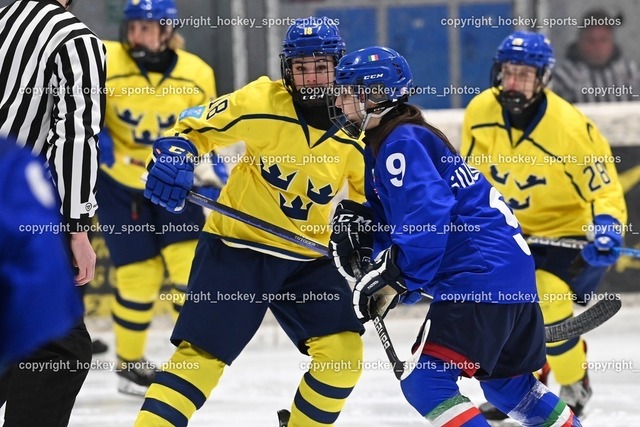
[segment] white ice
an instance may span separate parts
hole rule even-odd
[[[219,384],[203,407],[195,414],[189,425],[194,427],[231,426],[277,426],[276,410],[289,407],[308,358],[297,351],[272,318],[268,316],[259,332],[234,364],[226,370]],[[594,393],[583,422],[584,427],[629,427],[640,426],[640,342],[640,297],[623,295],[624,306],[616,316],[604,325],[586,335],[589,348],[588,356],[590,361],[607,367],[601,370],[590,370],[590,376]],[[369,326],[365,338],[365,369],[360,381],[348,401],[336,425],[347,427],[396,426],[429,426],[428,422],[421,418],[405,401],[395,376],[385,367],[387,359],[374,330]],[[98,427],[131,426],[143,399],[118,394],[116,374],[106,369],[95,369],[90,372],[79,396],[70,423],[72,427]],[[392,340],[401,358],[406,358],[428,305],[419,305],[411,307],[400,307],[391,312],[386,321]],[[148,347],[148,358],[159,363],[168,360],[174,349],[168,340],[172,326],[167,318],[159,318],[152,326]],[[110,322],[104,319],[87,321],[93,336],[104,340],[110,345],[110,352],[95,356],[96,360],[114,362],[113,335],[109,330]],[[480,388],[474,380],[464,379],[459,382],[462,392],[477,404],[484,402]],[[213,332],[225,325],[212,325]],[[551,388],[557,391],[557,387],[552,383]]]

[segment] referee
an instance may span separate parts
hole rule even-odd
[[[96,256],[89,242],[87,231],[97,207],[95,196],[95,184],[98,168],[97,136],[103,124],[105,103],[105,49],[99,38],[67,10],[72,0],[18,0],[0,11],[0,137],[8,136],[31,148],[33,153],[45,157],[58,194],[73,263],[77,269],[75,280],[77,286],[84,285],[94,278]],[[91,356],[91,340],[83,322],[80,318],[78,324],[67,336],[46,346],[34,354],[28,361],[37,362],[44,370],[19,369],[17,364],[0,380],[0,406],[6,401],[5,427],[22,426],[56,427],[68,425],[75,399],[86,377]],[[47,262],[47,254],[43,252],[41,262]]]

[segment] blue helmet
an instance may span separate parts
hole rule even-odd
[[[541,34],[531,32],[517,31],[508,36],[499,46],[496,54],[494,58],[494,64],[500,66],[504,63],[510,63],[530,66],[536,68],[538,77],[541,78],[542,83],[546,85],[550,77],[550,73],[555,63],[555,58],[552,45],[549,39]]]
[[[293,76],[292,63],[293,58],[327,56],[333,57],[334,66],[344,54],[346,47],[345,43],[341,36],[335,21],[326,17],[316,17],[297,18],[287,31],[283,43],[281,58],[281,72],[284,85],[299,104],[311,106],[324,104],[325,92],[321,87],[313,87],[305,88],[296,86]],[[333,75],[329,75],[327,81],[333,81]]]
[[[375,46],[361,49],[346,55],[342,58],[336,68],[335,75],[336,84],[343,86],[364,86],[370,88],[378,88],[378,90],[368,90],[370,100],[377,103],[387,101],[394,102],[408,98],[413,86],[413,80],[412,73],[406,59],[393,49]]]
[[[357,138],[366,127],[370,118],[382,116],[394,108],[408,100],[413,88],[413,80],[412,73],[406,59],[393,49],[376,46],[358,50],[342,57],[335,69],[335,84],[328,105],[330,118],[335,125],[341,128],[351,137]],[[348,116],[344,110],[356,111],[356,115]],[[344,108],[347,102],[352,102],[352,107]],[[340,105],[336,105],[338,96]]]
[[[125,21],[140,20],[160,21],[162,19],[174,19],[178,17],[177,9],[174,0],[127,0],[124,10]]]
[[[325,17],[310,17],[295,20],[288,30],[283,41],[283,57],[288,60],[295,57],[319,55],[333,55],[338,60],[342,57],[345,51],[346,47],[345,43],[341,36],[337,26],[332,19]]]
[[[543,89],[548,83],[551,77],[551,71],[555,63],[553,48],[549,39],[541,34],[531,32],[517,31],[510,35],[499,45],[491,72],[491,84],[498,89],[497,98],[501,105],[513,114],[522,114],[526,108],[532,105],[543,96]],[[503,88],[503,64],[525,65],[535,68],[537,81],[533,89],[533,95],[527,95],[520,91]]]
[[[130,45],[128,36],[130,21],[154,21],[159,23],[162,33],[161,37],[166,37],[165,34],[169,34],[170,39],[174,25],[172,21],[178,17],[178,13],[174,0],[127,0],[124,10],[124,21],[121,30],[120,38],[122,43],[126,47],[129,54],[136,62],[145,68],[148,68],[156,65],[162,61],[163,53],[168,47],[168,41],[163,42],[158,51],[151,51],[144,46],[132,46]]]

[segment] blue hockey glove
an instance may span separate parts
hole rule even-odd
[[[363,277],[357,282],[353,291],[353,304],[355,313],[359,320],[363,323],[373,318],[376,314],[380,314],[384,318],[389,310],[393,308],[397,305],[400,295],[405,294],[407,290],[404,280],[401,276],[399,270],[394,261],[397,251],[397,247],[392,245],[391,247],[381,252],[373,264],[369,266]]]
[[[367,265],[371,263],[371,258],[373,254],[373,237],[366,226],[370,226],[373,221],[373,214],[372,209],[350,200],[343,200],[337,206],[333,217],[332,226],[332,233],[330,238],[329,255],[333,260],[341,275],[351,282],[355,282],[356,278],[350,264],[351,257],[356,255],[359,265]]]
[[[115,162],[114,150],[113,141],[111,137],[107,128],[105,127],[99,132],[98,137],[99,159],[99,163],[111,168]]]
[[[225,163],[220,159],[218,155],[213,152],[207,157],[207,161],[197,165],[194,171],[195,177],[194,185],[198,188],[199,193],[213,200],[217,200],[219,196],[221,189],[226,183],[229,176],[229,172]]]
[[[194,170],[193,157],[197,155],[197,150],[191,142],[183,138],[175,137],[164,137],[156,140],[153,145],[151,164],[147,166],[148,174],[144,196],[156,204],[165,207],[168,211],[176,213],[180,212],[185,208],[187,192],[191,189],[194,178]]]
[[[607,267],[616,262],[619,257],[619,253],[614,252],[612,249],[622,246],[623,242],[620,223],[610,215],[597,215],[594,219],[594,241],[583,248],[581,255],[587,264],[593,267]]]

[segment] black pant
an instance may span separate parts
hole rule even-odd
[[[48,344],[23,361],[15,364],[0,380],[0,408],[6,400],[5,422],[4,427],[60,427],[67,426],[76,397],[88,373],[91,360],[91,339],[82,319],[64,338]]]

